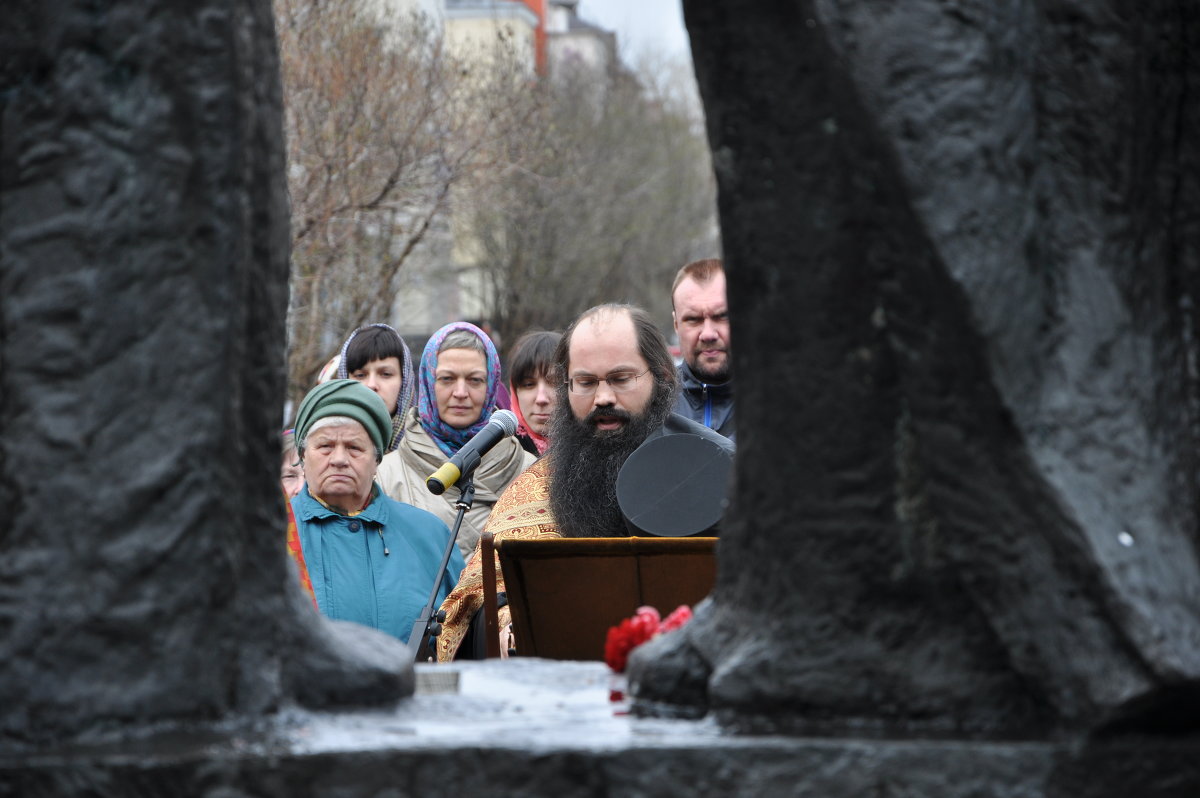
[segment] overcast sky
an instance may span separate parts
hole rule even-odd
[[[580,17],[608,29],[616,31],[618,35],[618,45],[624,54],[635,55],[648,49],[665,52],[671,55],[678,55],[690,61],[689,43],[683,21],[680,0],[581,0],[578,7]]]

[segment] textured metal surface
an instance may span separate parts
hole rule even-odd
[[[1197,730],[1200,692],[1200,458],[1200,315],[1200,139],[1181,133],[1200,125],[1200,6],[1185,0],[1142,4],[1087,0],[972,2],[696,2],[684,3],[716,166],[734,335],[739,423],[735,497],[722,533],[715,602],[676,641],[630,663],[634,690],[648,703],[711,707],[737,727],[806,733],[874,729],[893,734],[1046,735],[1062,729]]]
[[[390,702],[413,687],[397,642],[321,621],[297,589],[284,554],[284,509],[277,478],[289,240],[278,68],[270,2],[89,2],[6,3],[0,50],[0,584],[0,750],[120,726],[267,712],[296,698],[312,705]]]

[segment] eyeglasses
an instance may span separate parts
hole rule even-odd
[[[648,373],[649,369],[640,374],[629,372],[615,372],[603,378],[592,376],[581,376],[568,379],[568,386],[571,393],[582,396],[589,396],[595,394],[601,382],[605,382],[614,393],[624,393],[635,389],[638,378]]]

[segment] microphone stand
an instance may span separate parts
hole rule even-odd
[[[466,513],[472,506],[475,494],[472,475],[466,475],[454,484],[460,489],[460,497],[455,503],[457,514],[451,534],[444,552],[427,602],[418,615],[410,632],[409,651],[415,662],[423,662],[432,654],[436,660],[436,649],[429,651],[430,637],[437,637],[441,631],[441,624],[445,615],[437,611],[437,594],[446,568],[455,548],[461,525]]]

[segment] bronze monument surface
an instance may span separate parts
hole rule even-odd
[[[413,694],[415,674],[395,640],[315,616],[286,567],[277,484],[288,244],[278,71],[268,2],[16,0],[0,28],[0,661],[0,795],[325,795],[329,794],[654,795],[1194,796],[1200,792],[1196,699],[1200,662],[1198,277],[1200,273],[1200,8],[1191,2],[702,2],[686,4],[720,188],[740,406],[734,507],[722,529],[713,599],[685,631],[651,643],[630,662],[637,711],[706,719],[616,717],[603,705],[606,673],[596,664],[511,661],[452,666],[458,695]]]
[[[914,2],[686,3],[719,184],[732,320],[742,342],[735,355],[741,417],[752,420],[739,438],[734,517],[723,532],[714,602],[690,628],[633,663],[642,709],[712,710],[735,728],[1041,738],[1066,733],[1193,731],[1200,685],[1200,489],[1200,372],[1196,367],[1200,273],[1200,138],[1186,134],[1198,124],[1200,13],[1190,4]]]
[[[279,83],[270,3],[14,3],[0,37],[1,95],[0,162],[0,410],[0,591],[0,737],[25,744],[141,724],[258,716],[292,704],[335,706],[388,703],[412,691],[411,666],[398,664],[394,640],[317,618],[305,604],[281,555],[282,496],[269,464],[278,459],[288,250]]]

